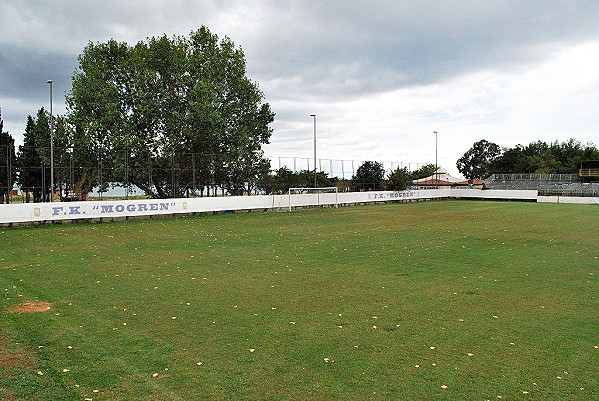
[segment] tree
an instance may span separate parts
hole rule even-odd
[[[51,159],[50,136],[49,112],[48,114],[43,107],[38,112],[35,119],[34,131],[34,142],[36,150],[40,157],[42,162],[41,168],[42,170],[42,183],[44,184],[42,187],[42,201],[48,201],[50,193],[49,193],[51,181]]]
[[[500,149],[498,145],[484,140],[474,143],[472,147],[457,161],[456,165],[460,173],[470,180],[486,177],[491,163],[500,153]]]
[[[225,190],[251,192],[259,175],[264,172],[262,145],[268,143],[272,132],[270,125],[275,118],[257,85],[246,77],[246,63],[244,54],[228,37],[221,40],[203,27],[186,37],[152,37],[133,46],[111,40],[105,43],[88,44],[79,58],[79,69],[73,76],[72,92],[67,96],[68,115],[77,132],[81,133],[87,146],[97,149],[99,164],[113,166],[110,175],[104,175],[104,179],[125,184],[134,184],[153,197],[179,196],[189,191],[218,185]],[[187,168],[193,153],[196,170]],[[191,181],[197,188],[190,188]]]
[[[410,173],[412,180],[416,180],[424,178],[431,176],[436,173],[437,167],[433,164],[426,164]]]
[[[35,138],[35,121],[32,116],[28,116],[23,141],[23,145],[19,146],[19,150],[18,154],[17,163],[19,170],[18,182],[24,192],[26,202],[29,202],[31,193],[33,196],[33,202],[40,202],[42,198],[42,176],[43,172],[42,165],[42,160],[39,154]]]
[[[513,148],[503,148],[500,155],[491,161],[489,168],[489,174],[508,174],[517,172],[522,173],[530,173],[525,153],[522,145],[518,145]]]
[[[513,148],[503,148],[500,155],[491,161],[488,171],[491,174],[498,174],[503,173],[507,174],[522,173],[554,173],[576,174],[581,161],[586,160],[594,160],[599,158],[599,152],[591,142],[585,145],[574,139],[570,139],[561,143],[557,141],[549,144],[542,141],[535,141],[526,146],[518,145]]]
[[[398,168],[389,174],[385,183],[385,189],[391,191],[403,191],[407,189],[412,183],[412,177],[410,173],[406,167],[400,168]]]
[[[10,192],[16,179],[16,166],[14,165],[16,161],[14,138],[7,132],[3,131],[3,122],[0,108],[0,203],[10,203]]]
[[[353,185],[355,190],[381,190],[383,187],[385,172],[382,164],[378,162],[366,161],[358,168],[355,175],[352,179]]]
[[[314,171],[308,170],[304,170],[297,172],[292,172],[289,168],[284,166],[275,171],[274,174],[266,174],[261,176],[258,185],[258,189],[269,194],[283,194],[288,193],[289,188],[314,187]],[[325,172],[317,172],[316,177],[316,183],[319,188],[335,186],[338,180],[335,178],[329,178]]]

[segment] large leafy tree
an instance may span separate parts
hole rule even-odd
[[[500,147],[496,144],[487,141],[483,139],[473,144],[473,146],[457,161],[456,165],[460,173],[470,180],[477,178],[482,178],[487,176],[490,164],[500,153]]]
[[[515,148],[503,148],[501,151],[501,155],[492,160],[489,166],[489,174],[503,174],[512,173],[516,171],[520,173],[527,173],[531,172],[530,169],[526,154],[524,152],[524,147],[518,144]]]
[[[355,190],[381,190],[383,187],[385,176],[385,171],[383,166],[381,163],[372,161],[366,161],[358,168],[355,175],[352,179],[353,185]]]
[[[16,179],[16,162],[14,137],[3,130],[3,121],[0,109],[0,203],[10,203],[10,192]]]
[[[256,179],[264,170],[262,145],[268,143],[272,132],[270,125],[275,118],[257,85],[246,77],[246,63],[244,53],[228,38],[220,39],[203,26],[186,37],[152,37],[133,46],[111,40],[105,43],[88,44],[79,58],[79,70],[74,74],[72,90],[67,99],[70,120],[92,148],[97,149],[99,165],[112,165],[111,171],[103,171],[103,180],[137,185],[153,197],[179,196],[192,190],[218,186],[229,190],[250,192],[254,188]]]

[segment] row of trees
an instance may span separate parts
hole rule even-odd
[[[44,146],[49,140],[49,121],[47,113],[42,107],[35,118],[28,116],[24,137],[24,144],[19,147],[16,153],[14,138],[7,132],[3,131],[3,121],[0,111],[0,178],[0,198],[2,202],[9,203],[9,193],[16,181],[27,193],[27,198],[31,194],[36,202],[48,199],[50,178],[50,152],[48,147]],[[64,118],[57,118],[58,132],[63,132]],[[61,163],[65,156],[63,152],[57,152],[56,157],[57,166]],[[57,173],[58,182],[62,185],[63,177]]]
[[[399,191],[407,189],[412,185],[412,181],[432,175],[436,170],[435,165],[431,164],[424,165],[413,171],[409,171],[407,167],[399,167],[392,171],[386,173],[381,162],[366,161],[358,168],[354,177],[352,177],[351,184],[352,189],[356,191],[385,190]]]
[[[483,140],[475,143],[457,162],[457,168],[467,179],[483,178],[496,174],[535,173],[560,174],[577,174],[581,161],[590,160],[599,160],[599,151],[591,142],[585,145],[574,139],[563,142],[556,141],[551,143],[540,141],[533,142],[526,146],[518,145],[512,148],[507,147],[501,148],[496,144]]]
[[[349,180],[330,177],[324,172],[316,172],[316,187],[336,187],[341,191],[361,191],[384,190],[400,191],[408,188],[412,185],[412,181],[432,175],[435,170],[434,164],[427,164],[414,171],[409,171],[407,167],[399,168],[387,173],[381,163],[372,161],[367,161],[358,167],[354,176]],[[283,194],[288,192],[289,188],[306,187],[313,187],[315,179],[314,171],[303,170],[295,173],[285,166],[281,168],[263,176],[258,180],[258,187],[261,192],[272,194]]]

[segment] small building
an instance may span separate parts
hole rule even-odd
[[[424,178],[413,181],[412,185],[419,189],[428,189],[432,188],[439,189],[464,188],[484,188],[484,181],[479,179],[473,180],[472,185],[468,180],[464,180],[464,178],[452,177],[446,170],[439,168],[436,173]]]
[[[584,181],[585,179],[592,180],[599,180],[599,160],[592,161],[582,161],[580,165],[579,171],[579,175]]]

